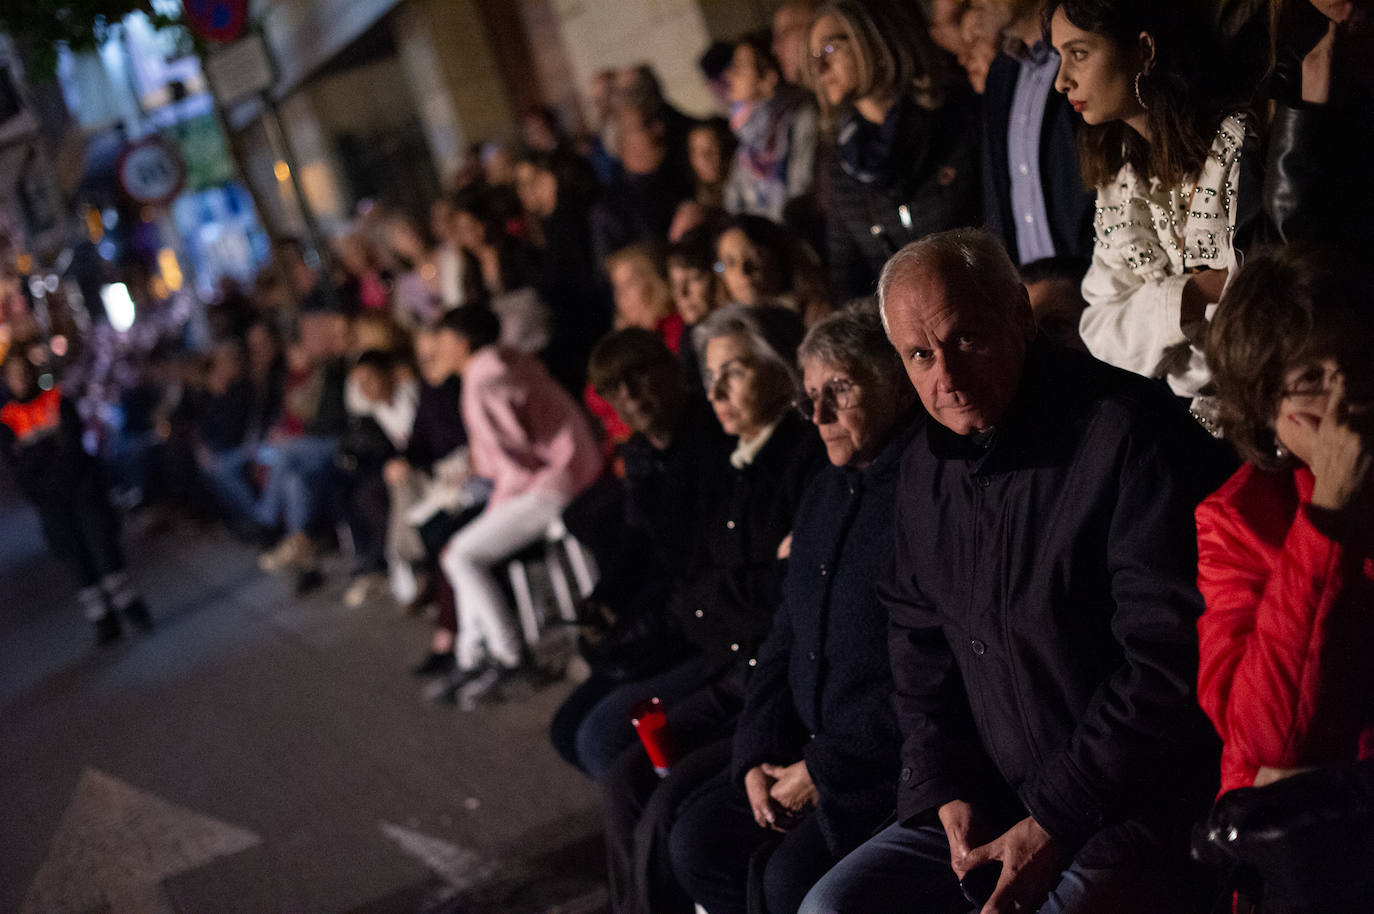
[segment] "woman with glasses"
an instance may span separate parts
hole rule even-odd
[[[1337,262],[1329,256],[1296,246],[1251,258],[1223,297],[1212,323],[1207,352],[1218,392],[1222,429],[1248,462],[1197,510],[1200,588],[1207,604],[1199,625],[1199,697],[1222,738],[1221,789],[1264,785],[1302,768],[1348,762],[1374,754],[1374,625],[1369,624],[1374,599],[1374,329],[1368,305],[1374,296],[1366,267]]]
[[[833,133],[834,153],[830,156],[826,240],[832,292],[841,301],[873,294],[877,275],[888,258],[907,243],[934,232],[980,221],[977,110],[968,89],[956,90],[953,61],[931,41],[916,4],[899,0],[832,0],[819,8],[810,29],[808,83],[816,94],[823,124]]]
[[[653,679],[622,686],[595,707],[578,733],[579,761],[602,784],[614,910],[676,911],[663,840],[680,799],[728,763],[730,734],[779,598],[779,549],[792,529],[794,513],[810,480],[823,463],[822,446],[815,430],[791,408],[799,386],[794,356],[802,334],[797,315],[782,308],[731,306],[712,312],[693,333],[710,407],[732,446],[705,489],[692,553],[668,606],[678,632],[678,664],[665,673],[676,691],[665,695]],[[630,726],[628,711],[637,701],[660,697],[678,756],[665,780],[660,780]],[[690,663],[697,679],[687,690],[675,671]]]
[[[799,351],[805,389],[797,408],[819,431],[830,462],[813,480],[797,512],[782,599],[748,685],[728,765],[679,807],[670,840],[672,869],[689,896],[713,914],[761,910],[747,903],[751,890],[769,914],[793,914],[811,886],[841,857],[868,837],[894,808],[900,739],[890,699],[893,690],[888,659],[886,614],[876,599],[875,584],[888,560],[900,457],[916,425],[914,393],[871,305],[829,316],[811,328]]]

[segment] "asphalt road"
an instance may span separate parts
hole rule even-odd
[[[340,574],[309,599],[293,599],[284,581],[258,572],[253,553],[218,531],[183,522],[158,532],[126,530],[130,562],[158,623],[155,631],[98,651],[61,570],[46,554],[34,516],[4,482],[0,484],[0,911],[225,912],[592,912],[605,908],[597,796],[586,781],[558,759],[546,740],[547,723],[570,684],[559,682],[511,702],[468,713],[425,705],[407,669],[427,647],[428,624],[401,615],[385,600],[353,611],[342,606]]]

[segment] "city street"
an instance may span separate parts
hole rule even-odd
[[[597,797],[587,781],[557,758],[545,735],[551,715],[570,686],[563,681],[513,702],[467,713],[423,704],[408,669],[428,645],[428,623],[401,615],[384,599],[356,611],[343,607],[341,574],[308,599],[293,599],[285,582],[257,571],[253,552],[218,530],[183,522],[160,532],[125,531],[131,564],[158,621],[156,632],[97,651],[70,587],[43,547],[36,519],[5,481],[0,486],[0,810],[0,912],[229,912],[593,912],[605,908]]]

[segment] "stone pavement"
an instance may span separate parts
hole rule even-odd
[[[97,651],[69,586],[43,547],[35,517],[0,479],[0,912],[447,912],[451,914],[593,912],[605,909],[597,796],[586,781],[558,759],[546,739],[546,724],[570,685],[560,682],[513,702],[466,712],[423,705],[407,669],[427,648],[428,624],[399,614],[386,600],[354,611],[342,606],[340,575],[307,600],[292,599],[284,581],[257,572],[253,553],[219,531],[182,523],[165,532],[126,535],[134,574],[149,598],[158,630]]]

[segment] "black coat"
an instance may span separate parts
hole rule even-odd
[[[1084,186],[1077,150],[1077,130],[1082,118],[1072,109],[1064,95],[1052,89],[1044,110],[1039,145],[1039,163],[1042,190],[1056,256],[1072,256],[1088,260],[1092,255],[1095,192]],[[1014,58],[1000,53],[990,66],[983,101],[982,175],[984,227],[1001,236],[1013,261],[1019,260],[1016,232],[1017,219],[1012,212],[1008,146],[1008,127],[1020,66]]]
[[[955,94],[938,111],[925,110],[908,98],[897,103],[883,128],[868,124],[852,112],[837,134],[841,148],[829,158],[830,199],[826,217],[826,252],[832,290],[840,301],[874,294],[877,277],[890,256],[908,243],[934,232],[977,223],[980,218],[976,105],[969,97]],[[852,145],[862,156],[886,163],[884,176],[864,183],[845,168],[846,152]],[[875,150],[881,145],[889,150],[885,155]],[[855,139],[845,140],[853,130]]]
[[[732,776],[741,786],[747,771],[762,763],[790,764],[804,758],[819,795],[820,826],[832,855],[841,856],[866,839],[893,810],[900,740],[891,701],[893,685],[887,651],[887,613],[877,599],[876,582],[890,562],[899,461],[916,428],[914,423],[898,433],[873,463],[863,470],[829,465],[818,472],[797,512],[792,549],[783,586],[783,597],[747,688],[744,710],[734,736]]]
[[[958,798],[996,811],[1004,826],[1029,813],[1072,854],[1098,832],[1108,844],[1124,832],[1106,827],[1131,821],[1176,837],[1205,808],[1216,788],[1219,746],[1196,701],[1198,592],[1193,507],[1225,478],[1232,460],[1160,385],[1039,340],[1030,350],[1016,399],[986,449],[931,420],[906,452],[901,471],[893,574],[880,590],[890,614],[890,649],[903,745],[897,810],[904,821]]]
[[[710,496],[695,560],[691,564],[678,599],[674,603],[679,625],[689,642],[703,652],[720,660],[751,659],[767,634],[780,594],[780,564],[776,556],[781,541],[791,532],[796,509],[809,482],[825,461],[823,445],[812,425],[789,409],[753,462],[740,471],[728,464]]]

